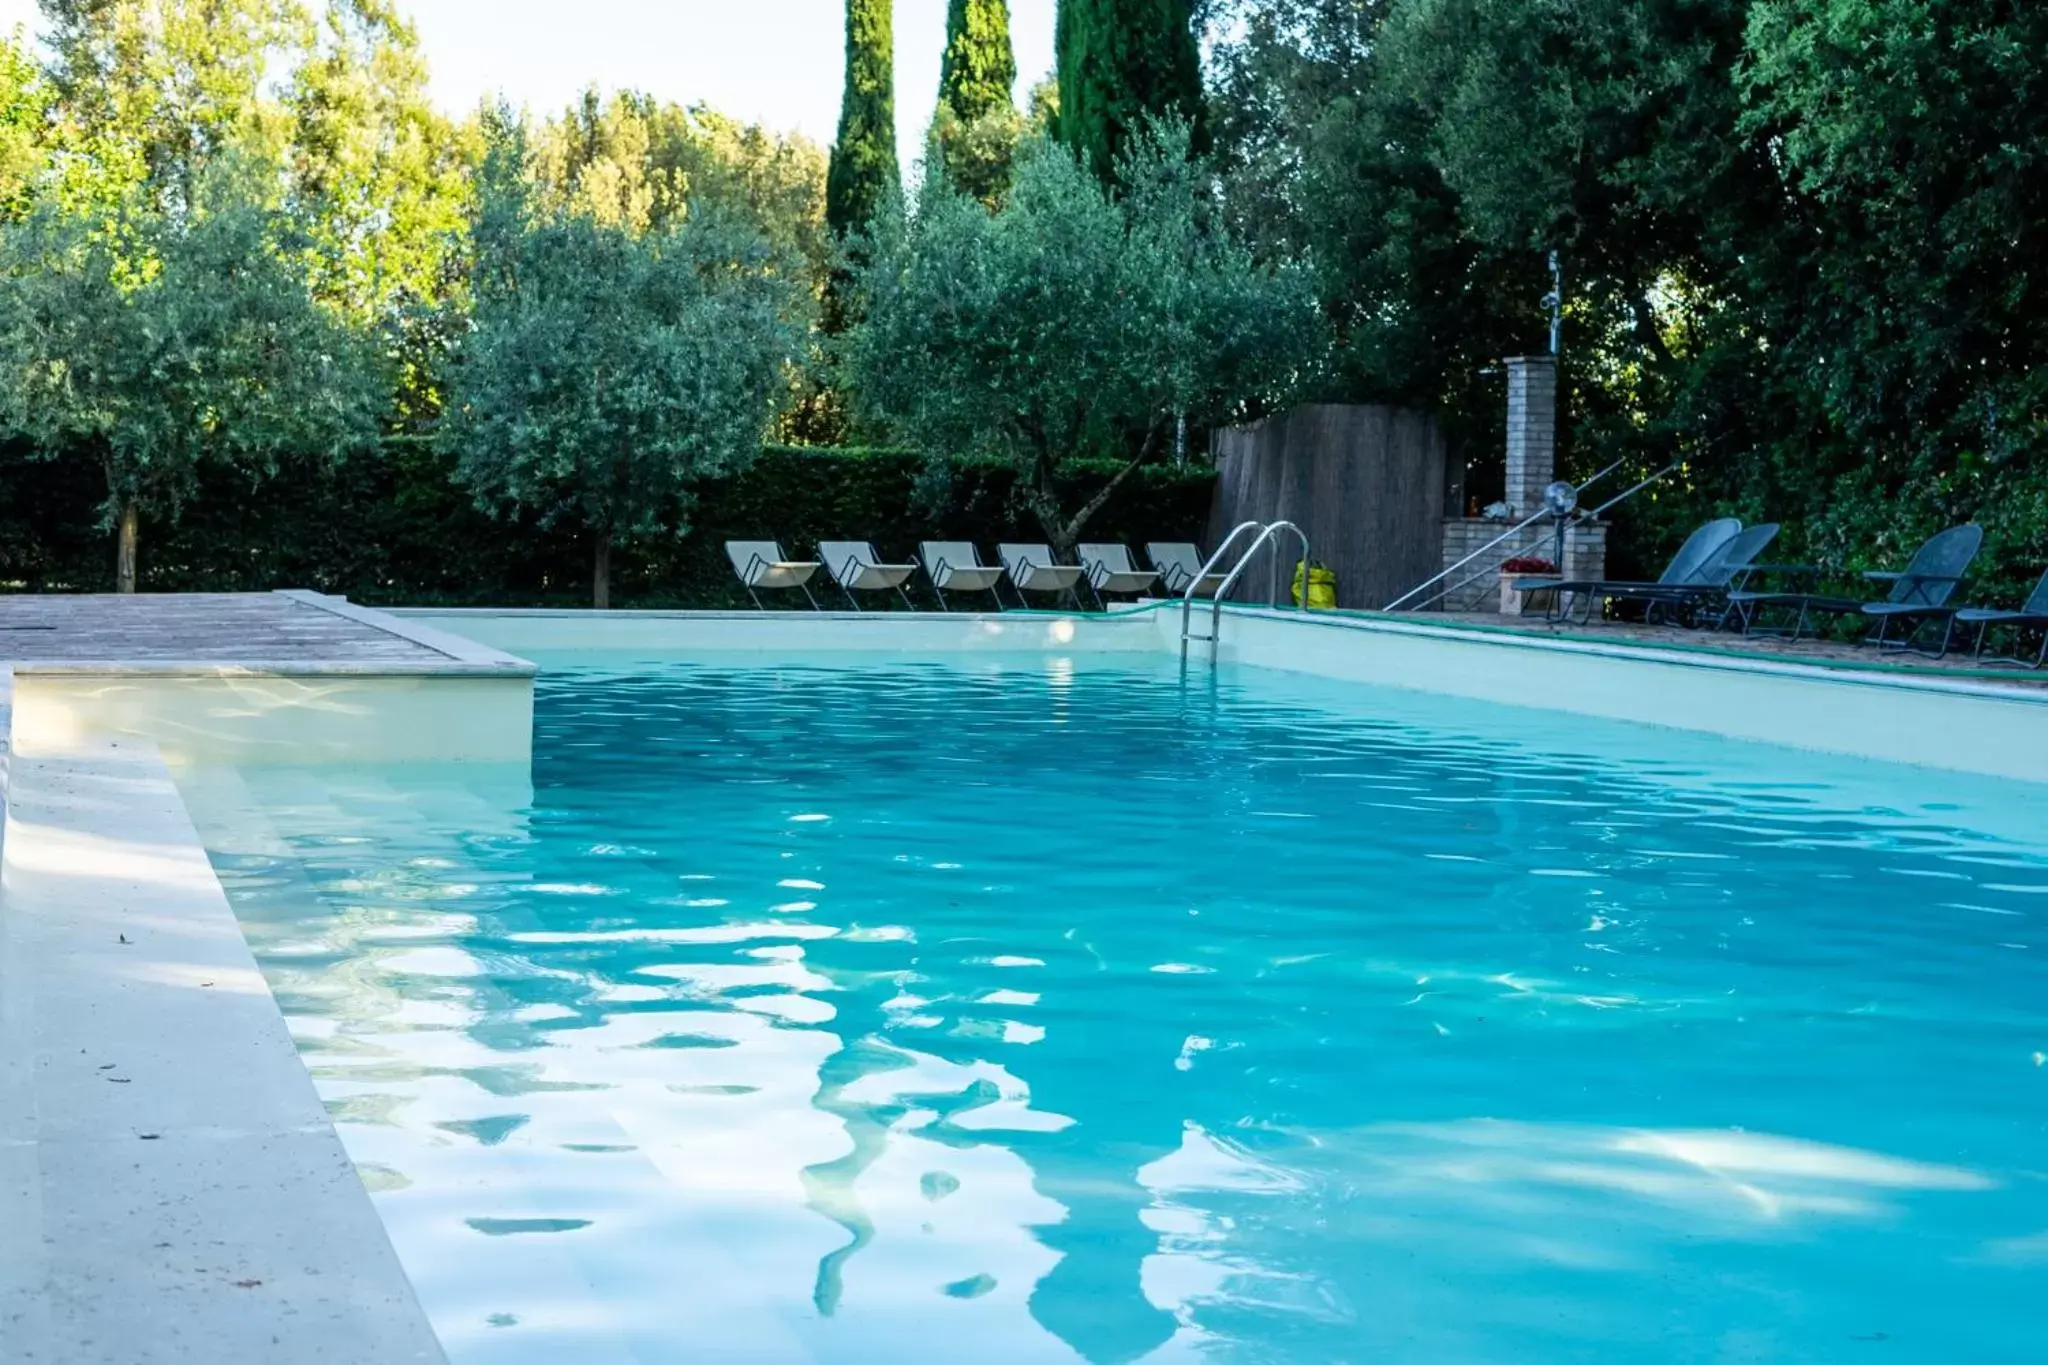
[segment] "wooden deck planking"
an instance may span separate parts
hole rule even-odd
[[[0,661],[8,664],[128,662],[401,664],[426,665],[448,661],[444,654],[412,640],[278,593],[232,594],[42,595],[0,596]]]

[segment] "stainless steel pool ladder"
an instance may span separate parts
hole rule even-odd
[[[1296,607],[1306,612],[1306,569],[1309,559],[1309,545],[1305,533],[1291,521],[1280,520],[1270,523],[1247,521],[1234,528],[1205,563],[1182,592],[1181,662],[1186,665],[1191,639],[1210,643],[1212,667],[1217,660],[1221,603],[1260,552],[1282,532],[1291,533],[1300,544],[1300,563],[1303,567],[1303,586]],[[1194,633],[1192,623],[1192,604],[1198,587],[1209,579],[1220,562],[1245,535],[1253,532],[1257,536],[1211,596],[1211,621],[1208,635]],[[1276,545],[1271,556],[1270,603],[1276,609],[1280,604],[1281,559]]]

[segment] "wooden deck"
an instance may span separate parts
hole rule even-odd
[[[0,596],[0,664],[29,664],[186,662],[221,665],[322,664],[430,666],[449,662],[448,655],[413,639],[292,596],[272,593],[230,594],[45,595]]]
[[[1955,648],[1944,658],[1936,659],[1914,654],[1880,653],[1874,646],[1808,639],[1794,642],[1782,636],[1744,636],[1738,633],[1625,622],[1597,621],[1587,625],[1547,623],[1541,615],[1433,612],[1391,613],[1392,618],[1424,624],[1508,631],[1553,639],[1708,651],[1782,662],[1854,667],[1910,675],[1983,678],[2021,686],[2048,687],[2048,670],[1975,661],[1970,654],[1975,642],[1974,628],[1958,628]],[[2009,647],[2008,643],[1994,638],[1992,649]]]

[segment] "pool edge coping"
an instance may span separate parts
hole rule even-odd
[[[36,1181],[17,1195],[30,1216],[0,1231],[0,1318],[25,1331],[22,1360],[114,1365],[141,1358],[194,1362],[252,1358],[313,1365],[340,1350],[373,1349],[380,1361],[446,1365],[446,1351],[339,1134],[215,870],[172,769],[151,741],[97,736],[75,754],[22,759],[0,738],[0,867],[9,874],[0,913],[0,966],[31,987],[0,992],[0,1038],[12,1043],[0,1066],[0,1155]],[[65,1084],[46,1060],[89,1050],[95,1037],[134,1040],[118,1061],[143,1079],[145,1066],[171,1082],[113,1092]],[[148,1126],[162,1135],[141,1160],[113,1155],[112,1137],[78,1141],[79,1113],[146,1104],[162,1092]],[[91,814],[34,826],[19,821],[24,771],[47,782],[58,808],[68,787],[113,783],[124,797]],[[164,1240],[144,1271],[115,1227],[191,1228],[204,1256],[233,1267],[249,1284],[187,1265],[194,1252]],[[90,955],[107,953],[104,920],[139,913],[172,923],[135,922],[131,966],[157,970],[130,979],[89,969]],[[24,841],[68,838],[95,843],[106,859],[91,871],[23,863]],[[47,1022],[36,1009],[43,982],[83,976],[100,988],[83,1016]],[[148,1023],[154,1001],[226,1019],[228,1031]],[[235,1154],[288,1186],[292,1213],[275,1217],[276,1180],[253,1200],[235,1182],[249,1175]],[[70,1246],[62,1263],[48,1234],[52,1193],[75,1239],[99,1232],[107,1247]],[[183,1076],[233,1076],[204,1112],[186,1112]],[[70,1179],[50,1179],[39,1153],[54,1142],[66,1146]],[[143,1335],[170,1326],[175,1341],[161,1355],[144,1351]],[[178,973],[212,975],[224,989],[202,997]],[[45,883],[54,876],[79,880],[54,902]],[[149,939],[175,939],[152,960]],[[154,807],[137,829],[135,802]],[[103,1111],[93,1132],[114,1133]]]
[[[1958,671],[1957,676],[1938,676],[1933,671],[1912,672],[1875,662],[1768,659],[1705,646],[1601,640],[1578,636],[1535,635],[1500,627],[1458,624],[1434,624],[1380,615],[1345,615],[1226,604],[1226,617],[1267,620],[1370,634],[1391,634],[1469,644],[1570,654],[1666,666],[1896,690],[1946,693],[2034,704],[2048,704],[2048,677],[2033,685],[2016,685],[2004,675],[1984,670]],[[1257,660],[1238,658],[1237,664],[1258,667]]]

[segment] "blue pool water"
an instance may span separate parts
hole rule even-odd
[[[2048,827],[2024,788],[1243,671],[1184,689],[1172,669],[1022,660],[971,665],[587,666],[543,678],[532,776],[448,769],[194,772],[187,791],[227,886],[336,1122],[457,1365],[701,1361],[2039,1361],[2048,1347]]]

